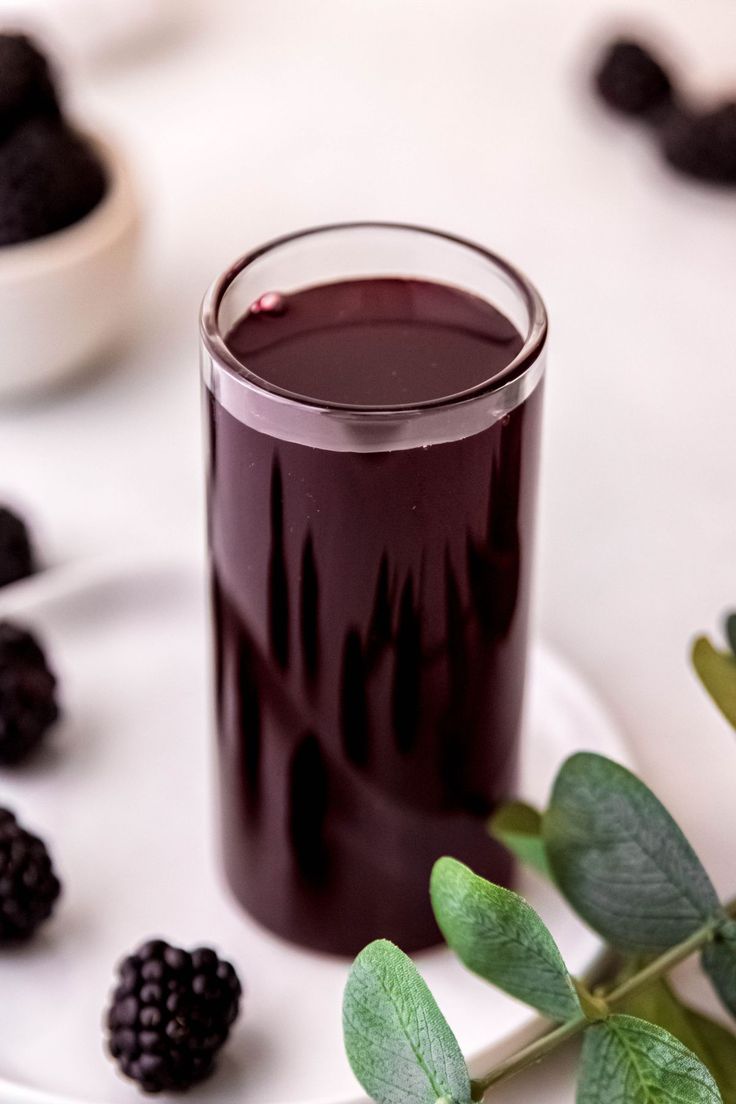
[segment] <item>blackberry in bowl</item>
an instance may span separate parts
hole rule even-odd
[[[47,59],[29,38],[21,34],[0,34],[0,140],[4,140],[22,122],[31,117],[43,117],[60,122],[61,110],[55,85]]]
[[[107,188],[106,174],[98,153],[88,141],[58,121],[41,116],[24,120],[0,145],[0,246],[10,246],[44,237],[77,223],[101,203]]]
[[[126,165],[114,145],[79,130],[65,117],[53,71],[39,47],[24,35],[0,34],[0,397],[36,390],[91,364],[114,343],[128,319],[134,282],[139,223],[138,207]]]

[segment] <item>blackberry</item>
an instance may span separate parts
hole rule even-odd
[[[27,527],[21,518],[8,508],[0,506],[0,586],[9,584],[33,574],[36,568],[34,552]]]
[[[27,940],[40,924],[50,916],[61,890],[61,885],[55,873],[46,847],[40,839],[19,826],[14,815],[6,809],[0,807],[0,945]]]
[[[646,116],[671,102],[673,90],[670,78],[666,70],[644,47],[632,40],[620,39],[611,44],[604,55],[595,74],[595,82],[600,95],[609,107],[623,114],[635,116]]]
[[[63,123],[46,118],[36,117],[23,122],[0,146],[0,245],[9,245],[37,238],[72,225],[90,212],[101,200],[106,190],[107,182],[101,163],[89,143]]]
[[[0,621],[0,765],[16,764],[36,748],[59,715],[56,697],[56,677],[50,669],[43,650],[35,637],[25,629],[8,621]]]
[[[118,981],[107,1013],[108,1049],[123,1074],[138,1083],[144,1092],[182,1091],[206,1078],[212,1072],[215,1057],[226,1040],[239,1011],[241,988],[236,972],[230,963],[221,960],[212,949],[201,948],[188,952],[157,939],[144,944],[120,964]]]
[[[40,116],[58,120],[60,116],[60,109],[54,82],[46,59],[29,38],[19,34],[0,34],[0,140],[6,137],[25,119]]]
[[[736,184],[736,102],[728,102],[711,111],[704,113],[677,112],[669,121],[662,134],[662,144],[665,157],[670,164],[681,172],[699,179],[720,184]]]

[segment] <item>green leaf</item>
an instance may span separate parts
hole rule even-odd
[[[586,1030],[578,1082],[577,1104],[719,1104],[721,1097],[713,1077],[697,1057],[672,1035],[658,1026],[627,1015],[614,1015],[603,1023],[592,1025]]]
[[[581,1014],[581,1007],[573,984],[554,939],[536,912],[519,895],[495,885],[474,874],[468,867],[450,858],[442,858],[436,862],[431,876],[430,891],[435,917],[447,943],[470,970],[554,1020],[563,1021]]]
[[[736,655],[736,613],[732,613],[727,616],[725,623],[725,629],[730,648],[733,654]]]
[[[695,641],[692,651],[692,662],[701,681],[713,700],[730,724],[736,729],[736,659],[734,655],[717,651],[706,637],[700,637]]]
[[[429,989],[410,959],[391,942],[380,940],[370,944],[356,958],[348,978],[343,1002],[343,1029],[346,1052],[355,1076],[369,1096],[379,1104],[432,1104],[441,1099],[456,1104],[470,1104],[470,1083],[467,1068],[455,1036],[440,1011]]]
[[[622,1011],[658,1025],[673,1035],[699,1058],[710,1071],[718,1085],[724,1104],[736,1104],[736,1036],[723,1026],[683,1003],[678,995],[663,978],[627,999]]]
[[[539,811],[519,801],[502,805],[489,822],[488,827],[490,835],[504,845],[516,858],[548,879],[552,877],[542,836],[542,817]]]
[[[604,757],[589,753],[578,753],[564,764],[555,783],[551,803],[543,822],[545,845],[556,883],[579,914],[613,946],[632,953],[658,954],[687,938],[719,909],[719,902],[711,882],[686,838],[654,794],[635,775]]]
[[[736,1017],[736,921],[730,919],[719,931],[713,942],[704,949],[702,956],[703,968],[709,976],[723,1004]],[[736,1064],[736,1052],[733,1060]]]

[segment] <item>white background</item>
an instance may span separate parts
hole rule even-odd
[[[142,307],[125,351],[98,373],[66,393],[0,411],[0,493],[31,514],[48,559],[66,560],[114,550],[199,550],[202,532],[196,317],[204,287],[235,255],[274,234],[323,221],[373,217],[428,223],[470,236],[506,254],[532,275],[547,301],[552,322],[537,603],[541,631],[582,668],[621,719],[647,778],[692,835],[724,893],[735,889],[736,743],[687,670],[688,639],[736,602],[736,197],[677,179],[662,166],[637,127],[610,119],[588,95],[588,70],[597,45],[612,27],[650,26],[683,62],[692,91],[708,99],[736,86],[736,8],[731,0],[648,0],[629,4],[596,0],[213,0],[199,13],[136,55],[78,65],[68,80],[76,114],[123,141],[136,171],[147,220]],[[572,1063],[564,1058],[497,1096],[498,1100],[572,1101]]]

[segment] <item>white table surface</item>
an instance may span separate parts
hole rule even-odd
[[[173,35],[139,56],[89,66],[72,81],[77,110],[123,139],[134,161],[147,213],[144,300],[127,349],[94,377],[54,398],[0,410],[0,497],[12,498],[31,515],[48,558],[65,560],[127,549],[197,551],[202,534],[196,315],[204,287],[236,254],[274,234],[321,221],[369,217],[425,222],[471,236],[505,253],[528,271],[544,292],[552,321],[537,602],[541,630],[584,670],[624,724],[645,775],[691,834],[724,893],[734,889],[732,842],[736,825],[736,743],[687,670],[688,640],[736,602],[736,197],[673,178],[632,126],[613,121],[590,101],[585,72],[597,40],[629,14],[667,34],[687,60],[692,86],[706,97],[735,82],[736,8],[730,0],[452,0],[210,0]],[[573,1060],[563,1056],[494,1098],[565,1104],[573,1099]]]

